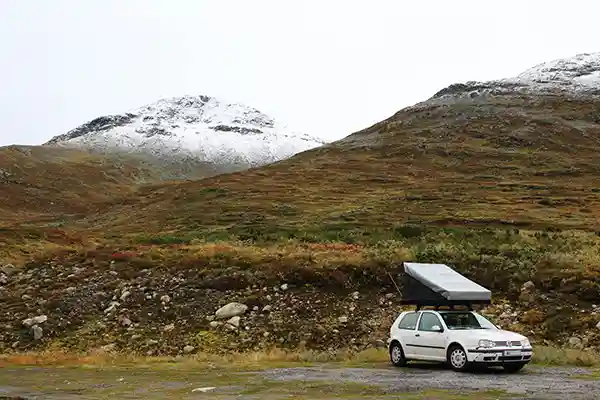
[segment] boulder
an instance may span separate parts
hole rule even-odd
[[[235,302],[232,302],[218,309],[215,313],[216,318],[221,319],[225,319],[230,318],[244,314],[247,311],[248,307],[247,305]]]

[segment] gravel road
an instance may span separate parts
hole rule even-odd
[[[359,368],[350,368],[326,364],[318,367],[296,367],[250,371],[236,370],[232,368],[212,370],[204,368],[171,368],[167,369],[143,368],[50,368],[38,367],[16,368],[0,368],[0,400],[15,400],[144,399],[149,400],[169,398],[185,399],[236,400],[272,400],[284,398],[323,400],[346,398],[377,399],[462,399],[467,398],[486,399],[560,399],[579,400],[600,398],[600,372],[579,368],[543,368],[529,365],[519,374],[506,374],[502,370],[459,373],[434,365],[412,365],[406,368],[396,368],[383,364]]]
[[[493,369],[464,373],[457,373],[446,368],[429,365],[415,365],[404,368],[340,368],[314,367],[265,370],[264,375],[270,380],[314,380],[352,382],[384,386],[390,393],[417,392],[422,390],[437,389],[467,392],[476,391],[503,390],[517,398],[538,399],[564,399],[575,400],[600,398],[600,373],[582,368],[559,368],[528,366],[518,374],[508,374],[499,369]]]

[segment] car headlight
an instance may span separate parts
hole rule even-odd
[[[478,347],[489,348],[491,348],[495,346],[495,342],[490,340],[485,339],[481,339],[478,343]]]
[[[529,339],[526,338],[522,340],[521,343],[523,347],[531,347],[531,343],[530,343]]]

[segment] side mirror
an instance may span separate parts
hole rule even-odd
[[[432,325],[432,331],[437,332],[441,332],[443,331],[442,327],[438,325],[434,325],[433,327]]]

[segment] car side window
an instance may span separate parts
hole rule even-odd
[[[411,312],[406,314],[398,324],[398,328],[401,329],[414,330],[416,326],[418,315],[416,312]]]
[[[418,330],[423,331],[434,331],[431,327],[438,325],[436,326],[442,327],[441,321],[439,319],[435,314],[431,313],[423,313],[419,322],[419,325]]]

